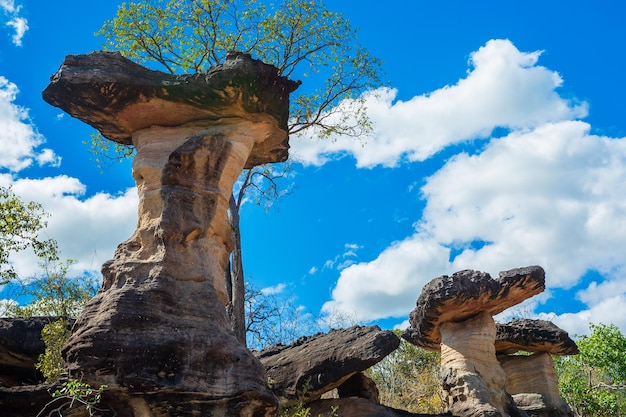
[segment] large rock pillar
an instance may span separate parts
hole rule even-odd
[[[297,85],[277,75],[275,69],[241,54],[234,55],[221,67],[211,69],[207,74],[177,77],[148,70],[122,58],[119,54],[95,53],[85,56],[69,56],[44,93],[44,98],[97,128],[108,138],[123,143],[132,142],[137,151],[133,164],[133,174],[140,198],[138,227],[134,234],[118,247],[113,259],[103,266],[104,286],[79,316],[65,350],[68,369],[75,375],[81,374],[84,382],[109,385],[109,399],[120,404],[124,412],[137,417],[202,415],[239,416],[270,416],[276,413],[277,400],[269,390],[263,366],[234,336],[226,315],[225,270],[232,247],[232,234],[227,216],[228,201],[234,183],[244,167],[286,159],[287,153],[286,124],[289,92]]]

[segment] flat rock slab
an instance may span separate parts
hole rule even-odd
[[[383,331],[377,326],[356,326],[347,329],[332,330],[328,333],[302,338],[288,346],[274,345],[256,353],[261,362],[265,366],[270,387],[281,400],[282,404],[292,404],[298,401],[310,402],[322,394],[339,386],[354,374],[367,369],[380,361],[399,346],[400,339],[391,331]]]
[[[460,322],[472,317],[483,311],[495,315],[545,290],[545,272],[540,266],[530,266],[506,271],[500,272],[498,279],[494,279],[487,273],[478,271],[468,270],[457,272],[450,276],[445,275],[434,279],[424,286],[422,292],[418,298],[416,307],[410,314],[410,326],[401,337],[420,347],[431,350],[440,350],[441,336],[439,329],[439,325],[446,322]]]
[[[555,355],[575,355],[579,353],[576,343],[569,337],[568,333],[552,323],[544,320],[518,319],[504,324],[496,324],[497,333],[495,345],[497,353],[513,354],[519,351],[536,352],[546,352]]]

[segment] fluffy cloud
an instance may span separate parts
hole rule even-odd
[[[0,170],[4,168],[13,172],[17,172],[35,163],[40,165],[45,164],[59,165],[60,160],[51,149],[38,149],[45,141],[43,137],[29,120],[28,110],[14,103],[19,91],[16,85],[0,75],[0,130],[0,144],[4,144],[0,157]]]
[[[15,46],[22,46],[22,39],[27,30],[29,29],[27,19],[20,16],[21,6],[15,4],[14,0],[0,0],[0,7],[7,18],[5,25],[13,29],[14,33],[12,36],[12,41]]]
[[[524,265],[539,264],[547,270],[547,287],[568,288],[576,284],[588,270],[598,271],[606,280],[578,293],[578,299],[589,307],[585,311],[557,316],[549,315],[556,323],[573,332],[586,333],[588,321],[615,323],[626,329],[626,314],[616,314],[626,300],[626,285],[623,278],[626,262],[623,255],[626,237],[626,138],[609,138],[590,134],[590,125],[581,121],[571,120],[584,114],[585,106],[563,100],[553,90],[561,82],[556,74],[535,65],[538,54],[514,53],[506,41],[492,41],[473,55],[474,69],[464,81],[435,93],[449,94],[481,79],[485,95],[480,89],[468,88],[459,98],[460,102],[472,103],[475,111],[470,118],[457,114],[460,104],[440,107],[441,117],[430,119],[432,131],[441,130],[439,137],[453,137],[447,132],[464,132],[456,137],[479,136],[500,124],[513,130],[505,137],[491,139],[479,153],[472,155],[461,153],[448,160],[442,168],[427,179],[420,191],[426,204],[413,235],[388,247],[374,260],[353,265],[341,272],[330,301],[323,306],[323,312],[345,311],[367,321],[387,317],[406,317],[425,283],[434,277],[467,268],[483,270],[495,275],[500,271]],[[517,75],[491,78],[498,88],[491,90],[486,75],[475,75],[480,71],[496,74],[495,68],[506,68]],[[496,91],[505,91],[512,103],[500,111],[494,106]],[[400,135],[398,140],[402,145],[407,141]],[[525,84],[520,80],[534,80]]]
[[[136,226],[138,200],[136,188],[130,188],[118,195],[99,193],[84,199],[85,187],[78,179],[65,176],[61,176],[38,179],[20,179],[12,181],[5,176],[0,181],[3,186],[11,185],[14,192],[27,201],[38,201],[49,215],[47,227],[44,234],[58,241],[63,257],[75,260],[74,271],[99,271],[102,263],[111,258],[118,244],[130,237]],[[19,272],[24,276],[31,276],[39,271],[36,260],[32,254],[21,253],[11,258]]]
[[[586,103],[575,103],[560,97],[557,91],[563,81],[559,74],[537,64],[541,52],[524,53],[519,51],[509,40],[492,40],[471,55],[470,63],[471,67],[466,78],[459,80],[455,85],[442,88],[429,94],[415,97],[408,101],[395,101],[397,91],[392,89],[381,89],[366,95],[368,115],[375,124],[375,131],[365,146],[359,141],[339,137],[322,141],[314,139],[316,132],[309,132],[292,140],[292,154],[304,164],[320,165],[331,159],[351,155],[356,159],[358,167],[369,167],[377,165],[394,166],[403,161],[423,161],[450,145],[481,137],[488,137],[494,128],[529,129],[545,123],[583,117],[588,113]]]

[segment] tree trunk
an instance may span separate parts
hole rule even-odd
[[[230,275],[232,292],[231,305],[232,310],[230,315],[234,332],[237,338],[242,344],[246,345],[245,315],[244,304],[244,291],[245,287],[241,245],[239,207],[234,197],[232,194],[229,202],[231,215],[231,223],[234,237],[235,245],[232,255],[232,259],[231,266],[232,270]]]

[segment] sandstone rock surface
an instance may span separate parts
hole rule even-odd
[[[470,319],[460,322],[445,322],[440,325],[441,343],[441,376],[444,393],[448,404],[448,408],[452,415],[466,417],[526,417],[526,414],[517,409],[510,395],[505,391],[506,375],[496,358],[494,341],[496,333],[495,323],[490,313],[484,311]]]
[[[118,247],[113,259],[103,265],[104,286],[85,308],[77,320],[70,339],[64,350],[69,371],[83,373],[83,381],[96,385],[105,383],[128,398],[129,416],[184,416],[198,415],[255,416],[274,415],[278,403],[267,386],[263,366],[234,336],[226,316],[225,270],[232,247],[232,235],[227,217],[228,202],[234,183],[244,167],[285,159],[287,155],[288,96],[297,84],[277,75],[277,70],[243,54],[231,54],[225,64],[202,74],[190,76],[174,76],[145,69],[114,53],[97,52],[89,55],[68,57],[44,92],[44,99],[99,129],[104,136],[121,143],[132,143],[137,151],[133,164],[133,174],[139,193],[139,221],[135,233]]]
[[[495,315],[545,290],[545,274],[543,269],[537,265],[500,272],[498,279],[492,279],[488,273],[469,270],[457,272],[450,276],[444,276],[434,279],[425,285],[417,301],[416,307],[410,314],[410,327],[403,333],[403,338],[416,345],[431,350],[438,350],[441,342],[441,336],[439,332],[439,325],[446,322],[459,322],[472,317],[483,311]]]
[[[504,324],[497,323],[496,348],[496,352],[511,354],[521,351],[532,352],[546,352],[555,355],[573,355],[578,354],[578,348],[575,342],[569,337],[568,333],[552,323],[544,320],[517,319]]]
[[[307,403],[317,398],[326,392],[338,387],[356,373],[367,369],[381,360],[399,346],[399,339],[392,331],[383,331],[376,326],[366,327],[356,326],[348,329],[332,330],[328,333],[302,338],[288,346],[273,345],[256,354],[266,369],[271,388],[279,397],[282,404],[291,405],[301,401]]]
[[[498,355],[498,360],[507,376],[505,390],[512,395],[517,406],[530,414],[545,417],[567,417],[573,415],[567,403],[561,398],[558,386],[558,378],[555,371],[554,361],[549,353],[539,352],[529,356],[523,355]]]

